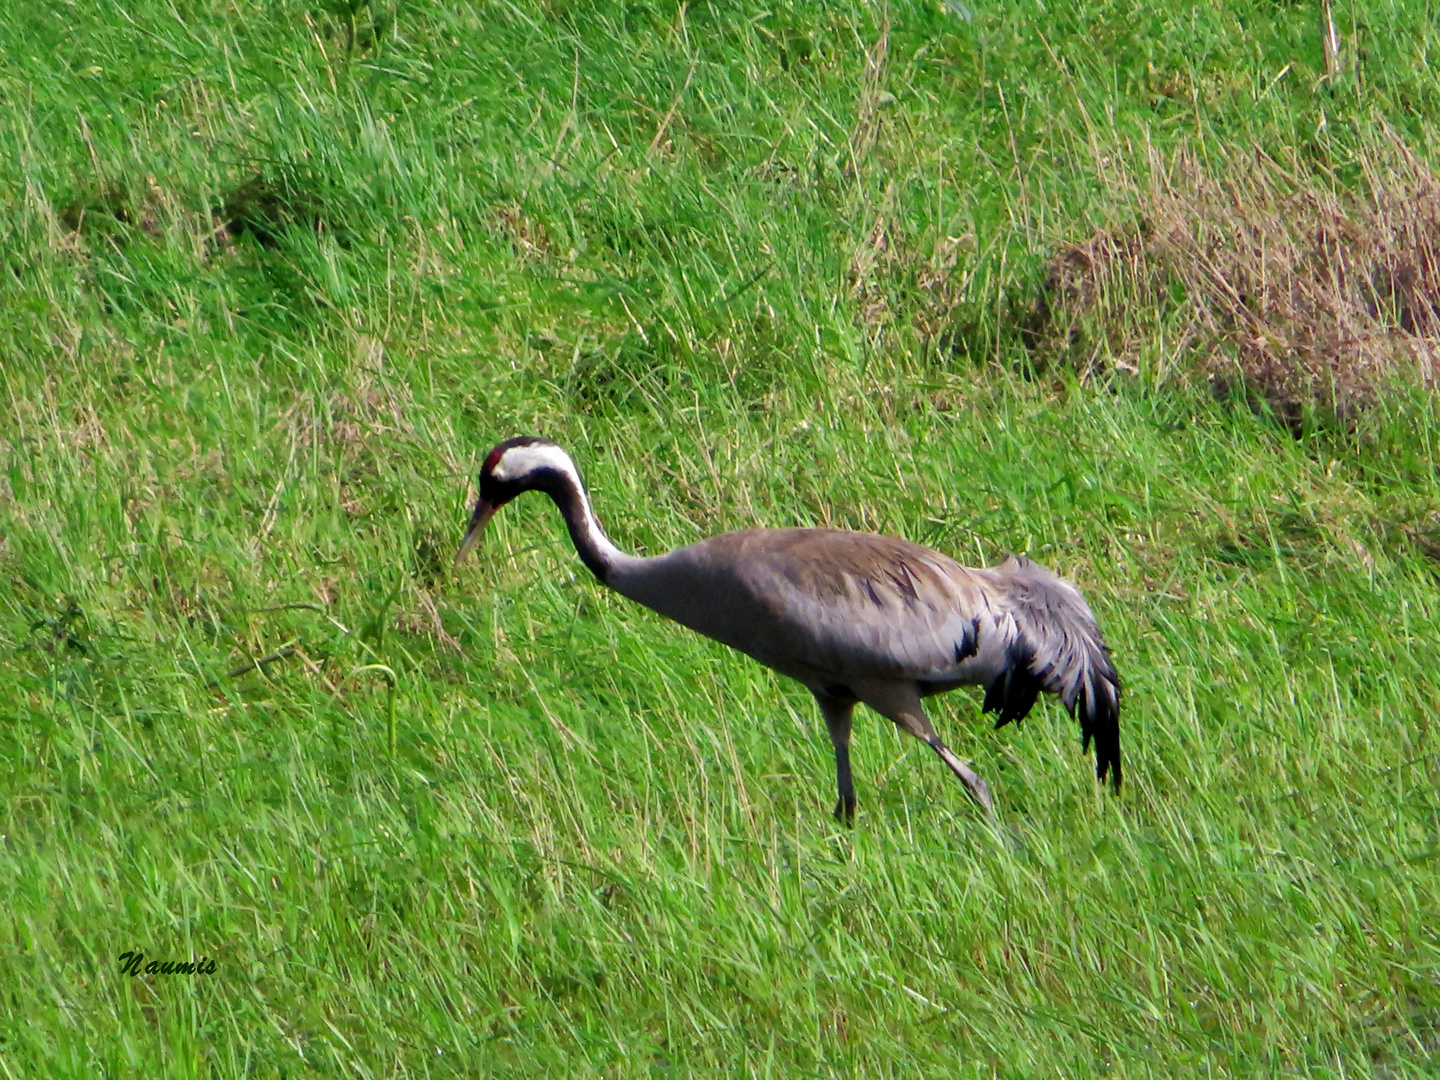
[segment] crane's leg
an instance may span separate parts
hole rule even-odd
[[[856,802],[850,758],[850,745],[853,711],[856,701],[812,690],[826,722],[835,751],[838,797],[834,815],[837,820],[847,826],[853,825]]]
[[[929,745],[960,780],[974,799],[988,814],[993,813],[993,803],[986,783],[968,764],[946,747],[935,732],[916,691],[912,686],[885,683],[869,684],[852,682],[852,687],[860,700],[907,732]]]

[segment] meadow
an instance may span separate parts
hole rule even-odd
[[[1440,26],[1429,3],[1335,0],[1333,50],[1315,0],[702,3],[629,0],[71,0],[0,8],[0,1077],[892,1076],[1440,1076],[1440,418],[1427,370],[1435,261],[1440,215],[1429,171],[1440,115]],[[468,563],[452,568],[486,450],[515,433],[544,434],[570,449],[617,544],[653,554],[728,528],[824,524],[899,534],[977,564],[1020,550],[1077,581],[1095,609],[1123,680],[1124,790],[1101,789],[1073,722],[1053,700],[998,733],[965,690],[935,701],[937,729],[991,784],[999,813],[987,822],[931,753],[872,713],[856,713],[856,826],[835,823],[831,748],[808,692],[603,590],[582,568],[551,504],[535,495],[505,507]],[[1300,268],[1333,232],[1378,300],[1345,315],[1357,278],[1274,292],[1275,250]],[[124,952],[214,967],[181,975],[122,972]]]

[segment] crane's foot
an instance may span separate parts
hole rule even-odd
[[[978,804],[986,811],[987,815],[993,816],[994,812],[993,801],[987,784],[982,778],[972,773],[973,780],[964,781],[967,789]]]
[[[944,745],[937,736],[928,741],[932,747],[956,776],[961,780],[969,793],[989,817],[994,815],[993,801],[987,783],[967,764]]]
[[[837,803],[834,810],[834,817],[840,824],[846,827],[853,827],[856,805],[856,800],[853,793],[848,796],[842,796]]]

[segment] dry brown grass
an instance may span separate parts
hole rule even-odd
[[[551,243],[543,224],[525,214],[520,205],[512,203],[496,208],[491,216],[491,228],[493,233],[510,244],[517,262],[522,267],[542,262],[550,255]]]
[[[850,157],[842,170],[848,179],[854,177],[874,145],[880,130],[882,107],[895,100],[884,88],[889,69],[889,25],[888,12],[884,15],[876,42],[865,54],[865,61],[856,108],[856,120],[850,136]]]
[[[847,271],[847,281],[855,304],[858,324],[872,331],[892,318],[889,285],[899,266],[913,257],[906,244],[906,239],[894,214],[895,185],[893,180],[887,187],[868,233],[855,249]]]
[[[1185,152],[1164,161],[1152,154],[1147,179],[1133,188],[1136,226],[1105,230],[1059,251],[1048,263],[1045,285],[1021,325],[1021,334],[1038,358],[1062,355],[1088,368],[1102,357],[1131,370],[1156,318],[1175,319],[1170,338],[1191,369],[1225,387],[1240,386],[1255,400],[1264,400],[1292,427],[1313,407],[1344,421],[1368,404],[1388,381],[1435,385],[1440,362],[1440,178],[1396,137],[1390,134],[1366,153],[1361,182],[1349,190],[1292,162],[1285,164],[1256,149],[1234,155],[1220,171]]]

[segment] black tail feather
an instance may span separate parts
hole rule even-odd
[[[1029,714],[1042,688],[1042,683],[1032,670],[1034,651],[1023,638],[1019,638],[1009,648],[1004,669],[988,686],[983,706],[984,711],[998,714],[996,730],[1011,722],[1022,720]]]
[[[1082,751],[1087,753],[1094,741],[1097,778],[1103,783],[1108,776],[1115,791],[1119,792],[1122,781],[1122,766],[1119,739],[1119,710],[1120,688],[1118,676],[1109,662],[1107,653],[1102,662],[1091,667],[1089,678],[1082,680],[1070,699],[1062,702],[1081,725]],[[987,687],[983,707],[984,711],[999,714],[995,726],[997,730],[1014,721],[1023,720],[1029,713],[1043,688],[1042,677],[1032,669],[1036,653],[1022,637],[1010,648],[1005,667]]]
[[[1103,783],[1108,773],[1114,790],[1119,792],[1122,781],[1122,767],[1119,740],[1119,709],[1120,687],[1118,678],[1112,670],[1099,672],[1094,682],[1082,687],[1071,713],[1080,721],[1082,734],[1082,751],[1088,750],[1093,739],[1095,747],[1097,779]]]

